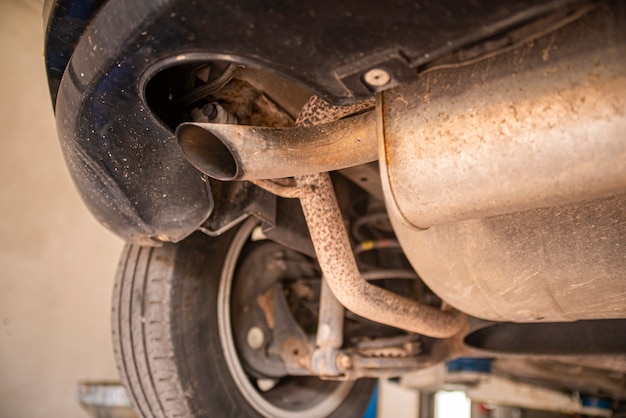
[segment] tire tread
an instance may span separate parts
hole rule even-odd
[[[137,412],[141,418],[191,417],[181,383],[174,377],[177,365],[174,360],[174,345],[171,321],[167,320],[172,312],[169,294],[172,288],[171,275],[166,273],[173,268],[174,247],[167,245],[160,247],[142,247],[128,244],[123,251],[115,281],[113,298],[112,323],[114,352],[120,377]]]

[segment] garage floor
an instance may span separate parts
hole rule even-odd
[[[97,223],[83,206],[66,171],[56,137],[52,110],[45,80],[43,60],[43,25],[39,4],[17,0],[0,0],[0,9],[0,153],[0,418],[87,417],[76,402],[77,381],[84,379],[117,379],[109,335],[109,303],[114,271],[123,243]]]

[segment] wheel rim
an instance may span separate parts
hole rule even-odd
[[[321,401],[310,403],[304,406],[297,404],[291,406],[287,404],[279,405],[271,400],[271,391],[262,393],[252,384],[239,359],[235,345],[231,322],[231,290],[239,257],[253,230],[259,224],[255,219],[249,219],[238,231],[228,251],[221,275],[218,293],[217,308],[218,330],[221,344],[227,366],[236,385],[242,395],[253,408],[260,414],[267,417],[284,418],[302,418],[327,417],[340,406],[352,389],[354,382],[350,381],[337,383],[333,382],[328,383],[336,384],[336,388],[328,393]],[[308,377],[306,378],[294,378],[294,390],[298,390],[297,385],[298,379],[313,379]]]

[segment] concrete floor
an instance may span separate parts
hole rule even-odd
[[[114,272],[123,243],[97,223],[84,207],[70,180],[60,152],[44,71],[42,17],[36,1],[0,0],[0,148],[0,418],[87,417],[76,402],[76,383],[84,379],[117,379],[109,335],[109,305]]]

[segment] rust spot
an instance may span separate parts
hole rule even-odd
[[[257,298],[257,302],[264,314],[269,328],[273,330],[275,326],[275,321],[274,317],[273,304],[274,292],[273,288],[272,288]]]

